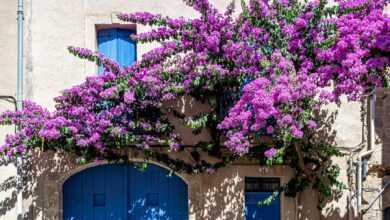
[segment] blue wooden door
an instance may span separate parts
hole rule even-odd
[[[258,205],[259,201],[262,201],[267,198],[273,193],[270,192],[246,192],[245,195],[245,220],[280,220],[280,201],[279,197],[274,200],[270,205],[260,206]]]
[[[157,166],[151,166],[144,172],[140,172],[133,168],[129,168],[128,173],[129,181],[136,184],[131,184],[128,192],[129,212],[129,219],[146,220],[158,220],[162,219],[167,220],[184,219],[188,219],[188,204],[187,200],[183,200],[183,198],[188,198],[186,184],[178,177],[174,175],[170,176],[168,171]],[[146,181],[136,181],[141,179]]]
[[[273,194],[274,191],[278,190],[280,186],[280,182],[279,178],[255,177],[245,177],[245,210],[244,208],[245,215],[245,220],[281,220],[280,211],[280,200],[279,196],[273,200],[271,204],[262,206],[259,206],[259,202],[263,201]]]
[[[131,35],[136,33],[133,30],[116,28],[110,29],[104,29],[98,31],[98,37],[97,41],[98,45],[98,51],[107,57],[111,58],[118,62],[122,66],[129,66],[136,61],[136,44],[130,37]],[[99,73],[103,73],[103,69],[100,65],[99,69]]]
[[[174,175],[170,176],[168,171],[160,167],[153,165],[149,165],[149,168],[142,172],[131,166],[121,165],[104,165],[91,168],[81,172],[71,177],[64,183],[63,194],[64,220],[169,220],[183,220],[188,219],[188,203],[187,186],[180,178]]]

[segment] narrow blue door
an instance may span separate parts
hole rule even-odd
[[[127,29],[114,28],[108,29],[99,30],[97,35],[98,51],[106,56],[115,60],[122,66],[129,66],[136,61],[136,43],[129,37],[133,34],[135,34],[135,31]],[[103,69],[100,65],[99,69],[99,73],[103,73]]]
[[[270,205],[259,207],[258,203],[269,197],[272,193],[268,192],[249,192],[245,193],[245,220],[279,220],[280,218],[280,202],[279,197],[274,200]]]
[[[275,178],[246,178],[245,189],[245,220],[281,220],[280,213],[280,200],[279,196],[269,205],[259,206],[259,202],[263,201],[272,195],[273,191],[278,190],[279,184],[279,179]]]
[[[149,165],[149,168],[142,172],[131,166],[121,165],[104,165],[91,168],[74,175],[65,182],[63,188],[63,196],[64,220],[169,220],[183,220],[188,219],[188,203],[187,186],[180,178],[174,175],[170,177],[168,171],[155,165]]]

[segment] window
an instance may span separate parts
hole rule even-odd
[[[222,119],[226,117],[231,107],[233,107],[235,103],[239,100],[243,91],[244,86],[248,84],[253,80],[249,78],[245,78],[240,86],[233,87],[229,87],[221,88],[221,93],[219,97],[219,117]]]
[[[114,28],[109,29],[103,29],[98,31],[97,36],[98,50],[107,57],[109,57],[115,60],[122,66],[129,66],[136,61],[136,43],[129,37],[133,34],[135,34],[135,31],[130,29]],[[99,73],[103,73],[103,68],[99,66]]]
[[[280,220],[280,200],[279,196],[269,205],[263,206],[259,206],[259,202],[264,200],[271,196],[274,191],[278,190],[280,186],[280,182],[279,178],[262,178],[246,177],[245,180],[245,220]]]

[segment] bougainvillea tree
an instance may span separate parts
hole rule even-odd
[[[16,124],[21,129],[16,134],[7,136],[5,144],[1,146],[0,153],[4,161],[9,161],[17,157],[27,157],[34,149],[70,151],[81,156],[87,161],[97,158],[112,159],[124,148],[137,148],[146,155],[165,163],[175,171],[192,173],[211,172],[236,159],[244,157],[257,159],[263,165],[286,164],[296,169],[296,176],[285,186],[280,189],[292,196],[310,186],[319,190],[322,200],[330,196],[333,188],[342,186],[337,180],[338,167],[331,164],[330,157],[340,155],[335,147],[318,135],[323,123],[320,111],[327,103],[334,102],[339,103],[343,95],[350,101],[358,101],[365,94],[378,87],[387,86],[387,77],[384,70],[389,64],[390,40],[390,18],[383,13],[384,2],[377,0],[341,0],[330,4],[325,0],[316,0],[308,2],[293,0],[257,0],[241,1],[241,13],[235,13],[234,2],[222,13],[206,0],[183,0],[200,13],[198,18],[172,18],[152,13],[119,13],[118,18],[126,22],[152,26],[153,30],[130,37],[140,43],[159,42],[160,46],[144,54],[140,60],[128,67],[123,67],[103,54],[82,48],[68,47],[72,54],[103,66],[104,71],[101,75],[88,77],[85,82],[66,90],[56,99],[56,110],[51,112],[29,101],[24,102],[24,110],[15,112],[6,112],[0,116],[1,124]],[[170,119],[172,114],[197,134],[205,128],[212,134],[212,141],[201,142],[194,146],[185,146]],[[181,97],[191,97],[208,104],[211,108],[191,117],[187,117],[166,103]],[[166,154],[152,150],[157,146],[169,146],[170,151],[180,151],[187,148],[192,149],[193,163],[172,159]],[[220,159],[218,163],[211,163],[201,158],[200,150]]]

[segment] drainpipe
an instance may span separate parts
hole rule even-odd
[[[375,144],[375,113],[376,97],[375,90],[368,96],[369,104],[369,109],[368,122],[369,126],[368,137],[368,151],[359,154],[356,164],[357,168],[356,181],[356,186],[357,206],[357,210],[360,216],[364,213],[361,207],[362,207],[362,180],[363,160],[371,155],[374,151],[373,149]]]
[[[366,151],[358,155],[357,161],[356,164],[357,168],[356,181],[357,184],[356,185],[357,206],[357,210],[359,215],[360,216],[362,212],[362,189],[363,188],[362,184],[363,178],[362,174],[363,168],[363,161],[366,157],[366,159],[375,151],[373,150],[368,150],[370,151]]]
[[[369,102],[369,113],[368,117],[369,117],[368,124],[369,122],[368,141],[368,151],[364,152],[359,155],[357,164],[358,166],[358,174],[357,172],[358,180],[357,185],[358,189],[357,193],[358,197],[357,198],[358,206],[357,206],[359,214],[363,214],[363,210],[361,209],[362,203],[362,173],[363,159],[371,155],[374,151],[373,149],[375,144],[375,115],[376,95],[375,90],[368,96]]]
[[[370,150],[374,148],[375,142],[375,111],[376,99],[376,95],[375,90],[369,97],[369,136],[368,150]]]
[[[23,75],[23,44],[24,32],[23,34],[24,26],[24,13],[23,0],[18,0],[17,5],[17,35],[18,33],[17,42],[17,70],[17,87],[16,96],[17,106],[17,110],[23,110],[23,82],[24,84]],[[23,198],[22,194],[23,180],[23,175],[22,177],[23,171],[22,169],[23,165],[23,161],[21,157],[18,157],[17,162],[16,160],[17,172],[17,220],[21,220],[23,216]]]
[[[356,192],[357,200],[357,211],[360,216],[362,200],[362,166],[362,162],[360,157],[359,156],[357,163],[357,174],[356,176],[357,180],[356,188],[357,186]]]

